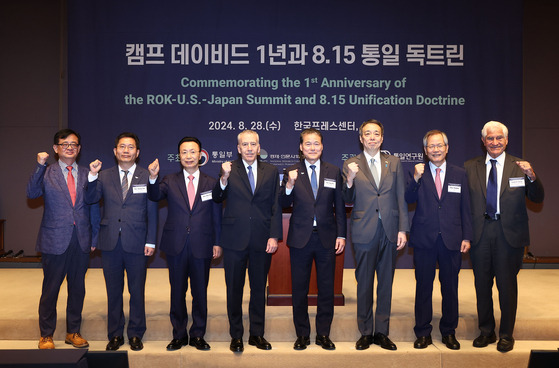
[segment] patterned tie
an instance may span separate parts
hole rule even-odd
[[[67,166],[68,171],[67,184],[70,196],[71,196],[72,204],[75,205],[76,199],[76,187],[74,178],[72,172],[72,166]]]
[[[250,164],[248,167],[248,177],[252,192],[254,195],[255,187],[255,183],[254,176],[252,171],[252,167]]]
[[[491,218],[495,218],[497,210],[497,175],[496,162],[495,158],[490,160],[492,166],[490,171],[487,185],[486,204],[486,212]]]
[[[188,176],[189,182],[187,188],[187,193],[190,206],[191,210],[192,208],[194,203],[195,197],[195,190],[193,182],[194,178],[193,174]]]
[[[370,170],[372,174],[376,185],[379,187],[379,176],[378,171],[375,164],[375,160],[373,157],[370,161]]]
[[[435,184],[439,200],[441,198],[442,192],[442,187],[440,174],[441,170],[442,169],[438,168],[436,170]]]
[[[123,201],[126,197],[127,193],[129,189],[128,178],[127,179],[128,171],[129,170],[121,170],[124,174],[121,185],[123,197]]]
[[[312,168],[311,179],[311,186],[313,191],[314,197],[316,200],[317,192],[318,188],[316,170],[315,172],[316,165],[310,165],[311,170]]]

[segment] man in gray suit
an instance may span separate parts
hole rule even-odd
[[[405,201],[405,180],[402,165],[398,158],[380,152],[384,131],[383,125],[378,120],[367,120],[359,128],[360,141],[363,147],[362,153],[345,161],[343,168],[344,181],[343,192],[345,202],[354,205],[351,215],[351,234],[356,261],[357,299],[357,313],[358,327],[362,336],[356,343],[356,350],[368,349],[372,342],[388,350],[397,350],[396,345],[388,338],[391,307],[392,287],[397,252],[405,246],[407,240],[406,234],[409,230],[407,205]],[[374,321],[372,312],[374,289],[373,291],[375,271],[378,277],[377,296],[377,306]]]

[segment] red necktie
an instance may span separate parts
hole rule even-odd
[[[194,203],[195,197],[195,190],[193,182],[194,177],[193,175],[189,175],[188,177],[189,181],[187,188],[187,193],[190,206],[191,210],[192,208]]]
[[[68,171],[67,184],[70,195],[72,200],[72,204],[75,205],[76,197],[76,188],[74,178],[72,174],[72,166],[67,166]]]
[[[442,192],[442,186],[441,182],[440,173],[441,169],[439,168],[436,169],[436,173],[435,184],[436,188],[439,199],[441,198]]]

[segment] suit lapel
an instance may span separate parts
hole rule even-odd
[[[245,186],[247,188],[248,192],[252,194],[252,190],[249,182],[248,177],[247,171],[241,158],[236,161],[237,169],[238,169],[241,180]],[[263,169],[262,165],[257,165],[259,171],[258,172],[258,176],[256,185],[255,190],[255,194],[257,190],[259,185],[260,185],[263,174],[261,174]]]
[[[423,185],[426,185],[427,188],[432,194],[437,201],[439,201],[438,194],[436,188],[435,182],[434,181],[429,163],[426,163],[424,173],[422,177]],[[444,183],[441,184],[443,184],[443,188],[441,196],[441,201],[444,195]],[[445,183],[446,181],[449,175],[445,175]]]
[[[113,171],[110,174],[111,180],[113,184],[115,192],[120,194],[121,201],[124,202],[124,200],[122,197],[122,187],[120,175],[120,169],[118,165],[111,169],[109,169]]]
[[[190,210],[190,204],[188,200],[188,196],[186,186],[186,178],[184,172],[184,170],[181,170],[180,172],[176,174],[177,186],[178,184],[179,189],[184,199],[184,203],[186,203],[186,208],[189,212]]]
[[[305,189],[308,194],[312,198],[314,198],[314,195],[310,181],[312,172],[308,172],[306,166],[306,165],[304,161],[299,163],[299,178],[301,182],[301,184]]]
[[[380,154],[380,160],[381,172],[379,188],[380,188],[383,182],[384,182],[388,175],[390,168],[391,163],[389,161],[385,154],[381,153]]]
[[[357,163],[360,169],[373,186],[378,190],[378,187],[375,182],[370,169],[369,164],[366,157],[363,152],[361,154],[357,156],[358,161]]]
[[[324,188],[324,183],[327,173],[328,169],[328,165],[323,163],[322,159],[320,162],[320,172],[317,185],[318,185],[317,191],[317,195],[315,201],[316,202],[319,198]],[[312,189],[311,187],[311,191],[312,193]]]
[[[485,157],[486,156],[482,156],[477,163],[476,168],[477,173],[478,177],[478,181],[480,186],[480,189],[483,194],[484,198],[486,198],[487,189],[486,176],[486,165],[484,161]]]
[[[500,191],[499,196],[501,196],[504,192],[508,185],[508,181],[512,174],[515,165],[516,165],[514,161],[509,158],[511,157],[507,154],[505,157],[503,171],[501,181]]]
[[[137,164],[136,166],[136,170],[134,170],[134,174],[130,180],[130,182],[128,186],[128,192],[126,192],[126,198],[124,199],[125,203],[127,199],[133,194],[134,194],[134,185],[138,184],[141,182],[142,176],[142,172],[138,166]]]

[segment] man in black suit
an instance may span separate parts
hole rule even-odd
[[[458,324],[459,315],[458,298],[458,284],[462,255],[470,249],[470,240],[473,236],[471,222],[468,184],[465,169],[446,162],[446,157],[449,148],[447,134],[438,130],[430,130],[423,139],[425,153],[429,160],[428,164],[418,163],[409,178],[405,198],[408,203],[417,203],[411,228],[409,246],[414,248],[414,259],[416,283],[415,310],[415,325],[414,330],[417,337],[413,348],[422,349],[432,343],[431,333],[432,329],[431,323],[433,314],[432,299],[433,283],[438,262],[442,297],[442,315],[439,325],[443,343],[451,350],[460,350],[460,345],[455,336],[455,330]]]
[[[322,135],[318,130],[311,128],[300,132],[300,150],[305,160],[286,169],[288,173],[284,178],[280,194],[280,202],[283,207],[293,206],[287,241],[290,251],[293,311],[293,316],[297,339],[294,344],[294,350],[304,350],[310,343],[310,325],[308,311],[308,292],[313,259],[316,265],[318,290],[316,324],[316,344],[327,350],[334,350],[335,346],[329,337],[334,310],[334,286],[336,255],[344,251],[347,222],[345,212],[345,204],[342,197],[342,176],[339,168],[321,160],[321,155],[323,150]]]
[[[529,229],[525,198],[537,203],[542,202],[544,198],[543,186],[529,162],[505,153],[508,142],[508,129],[503,123],[491,121],[484,125],[481,139],[487,151],[486,155],[469,160],[465,164],[469,182],[471,209],[474,234],[471,249],[471,257],[474,274],[480,335],[473,341],[473,347],[484,347],[496,341],[492,294],[493,280],[496,279],[501,315],[497,350],[503,352],[511,351],[514,346],[513,333],[516,315],[518,293],[517,286],[517,275],[522,265],[524,247],[529,245]]]
[[[182,171],[167,175],[162,181],[156,182],[159,171],[159,163],[157,159],[148,167],[150,173],[149,198],[155,201],[167,199],[168,211],[159,248],[166,254],[171,288],[171,297],[170,318],[173,328],[173,339],[167,346],[167,350],[177,350],[186,345],[194,346],[199,350],[209,350],[210,346],[204,339],[207,322],[207,291],[211,260],[220,257],[222,251],[219,242],[221,228],[222,206],[212,200],[212,191],[217,181],[199,170],[201,154],[201,143],[196,137],[185,137],[178,143],[178,148]],[[192,325],[187,333],[188,316],[185,298],[189,279],[192,298]]]
[[[111,351],[118,350],[124,343],[123,335],[125,324],[123,305],[124,273],[126,272],[130,300],[129,317],[127,332],[131,349],[136,351],[144,349],[142,339],[146,329],[145,300],[145,289],[147,260],[154,252],[157,233],[157,203],[148,199],[147,190],[149,174],[147,170],[135,164],[140,152],[140,142],[135,133],[125,132],[117,135],[113,152],[118,164],[100,172],[102,161],[96,160],[90,164],[89,182],[86,194],[86,203],[96,203],[103,199],[103,215],[99,232],[99,248],[102,252],[102,263],[107,292],[108,312],[107,320],[109,341],[105,349]]]
[[[225,275],[227,291],[227,306],[231,339],[230,349],[235,352],[243,352],[243,335],[242,298],[247,265],[251,292],[249,305],[250,335],[248,342],[260,349],[267,350],[271,349],[271,345],[264,337],[266,290],[267,277],[271,261],[271,256],[277,249],[278,241],[282,236],[282,212],[278,202],[279,190],[279,175],[276,167],[258,160],[260,149],[258,134],[250,129],[239,133],[237,149],[241,157],[233,162],[223,162],[220,179],[213,190],[213,199],[219,203],[227,200],[222,222],[221,245],[223,249]]]

